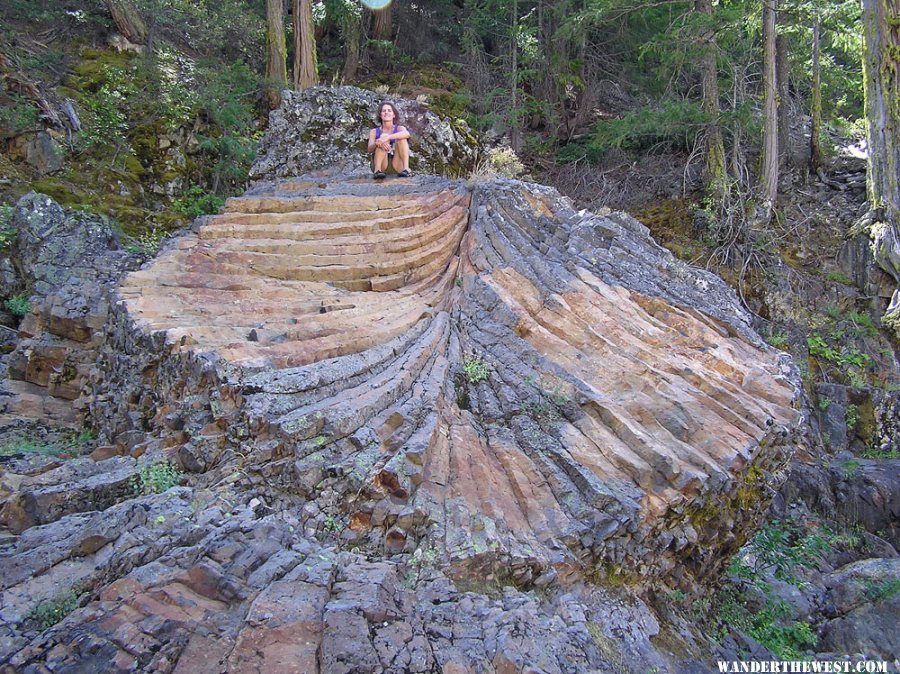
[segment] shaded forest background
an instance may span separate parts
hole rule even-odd
[[[536,180],[558,175],[575,189],[623,206],[591,179],[601,170],[651,154],[688,168],[687,185],[693,189],[709,135],[721,135],[728,178],[750,185],[757,175],[756,161],[763,147],[764,63],[763,6],[760,0],[639,3],[628,0],[477,0],[396,2],[374,12],[355,0],[312,2],[318,82],[347,83],[423,99],[438,113],[465,119],[490,145],[502,139],[520,155]],[[0,102],[0,126],[6,142],[49,121],[71,127],[71,119],[45,119],[51,93],[73,102],[81,129],[60,139],[68,158],[101,168],[105,165],[142,179],[155,170],[154,137],[195,131],[201,155],[183,167],[166,196],[184,197],[188,192],[223,196],[241,191],[258,132],[264,127],[270,102],[266,94],[266,1],[118,0],[83,2],[10,0],[3,5],[2,49],[8,89]],[[803,123],[812,111],[815,79],[814,33],[819,34],[822,121],[815,137],[826,158],[843,138],[861,137],[863,127],[862,46],[859,2],[844,0],[819,9],[801,0],[781,0],[776,60],[781,162],[803,163],[809,131]],[[295,60],[291,3],[281,4],[288,70]],[[715,77],[716,99],[707,91],[710,77]],[[156,174],[153,178],[171,185],[173,176]]]

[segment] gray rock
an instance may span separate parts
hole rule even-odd
[[[60,170],[63,164],[64,158],[56,141],[46,131],[40,131],[29,140],[25,147],[25,161],[39,172],[43,174],[48,174]]]
[[[115,270],[115,264],[111,269],[108,261],[110,251],[119,249],[118,240],[104,217],[76,211],[66,211],[49,197],[32,192],[22,197],[16,205],[13,224],[18,233],[11,252],[11,257],[24,284],[33,295],[45,296],[72,279],[96,279]]]
[[[332,87],[318,86],[303,91],[283,91],[281,107],[271,113],[268,129],[260,144],[257,158],[250,172],[251,178],[264,179],[302,175],[325,169],[332,171],[339,168],[349,171],[368,170],[370,163],[367,146],[368,131],[375,127],[379,106],[388,96],[349,86]],[[411,168],[414,172],[444,175],[463,175],[475,164],[477,141],[463,120],[443,120],[415,101],[396,98],[392,100],[400,112],[401,122],[411,133]]]

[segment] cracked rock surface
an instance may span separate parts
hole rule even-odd
[[[79,401],[100,433],[105,457],[89,469],[65,466],[41,475],[6,476],[0,521],[13,535],[0,550],[0,660],[9,671],[296,672],[507,672],[678,671],[684,664],[651,642],[661,631],[652,611],[631,592],[595,584],[605,579],[689,589],[717,572],[760,516],[792,447],[798,390],[791,364],[754,335],[732,292],[716,277],[686,266],[653,243],[643,225],[623,214],[603,216],[577,211],[552,189],[515,181],[461,182],[426,176],[375,183],[346,172],[261,183],[168,245],[159,257],[112,288],[103,344]],[[79,607],[55,627],[40,631],[33,608],[75,586]],[[164,460],[182,470],[182,485],[156,495],[137,494],[141,474]]]

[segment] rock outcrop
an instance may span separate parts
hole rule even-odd
[[[703,574],[740,535],[742,523],[755,516],[760,483],[785,460],[795,389],[779,356],[756,343],[720,281],[691,270],[651,245],[640,225],[624,216],[604,218],[574,211],[552,191],[509,181],[473,186],[427,178],[381,185],[347,179],[281,183],[260,187],[231,202],[143,270],[128,276],[119,290],[130,331],[152,337],[160,363],[126,399],[147,399],[173,381],[201,381],[228,433],[244,428],[246,488],[276,484],[279,491],[329,507],[327,515],[348,522],[347,543],[390,553],[410,552],[422,544],[437,545],[448,560],[461,569],[509,570],[524,585],[545,574],[568,574],[592,564],[623,565],[642,576]],[[166,416],[179,414],[172,398],[149,406],[145,424],[162,429]],[[204,362],[206,375],[177,374],[176,362]]]
[[[399,110],[401,122],[412,133],[410,166],[414,172],[457,176],[467,173],[473,166],[477,157],[478,143],[465,121],[442,119],[418,102],[395,98],[350,86],[332,87],[319,86],[300,91],[283,91],[282,105],[270,115],[269,125],[250,175],[255,179],[272,179],[302,175],[319,170],[361,170],[369,166],[366,148],[369,130],[377,125],[379,105],[386,100],[391,100]]]
[[[652,611],[631,593],[584,581],[690,589],[717,572],[758,520],[792,450],[799,385],[789,360],[762,343],[722,280],[681,263],[653,243],[643,225],[625,215],[579,212],[553,190],[515,181],[463,182],[425,176],[374,183],[358,174],[332,173],[261,183],[168,244],[160,256],[113,287],[98,349],[77,399],[100,436],[95,461],[74,462],[37,475],[5,473],[0,491],[0,523],[8,530],[0,551],[0,663],[7,671],[286,672],[468,672],[703,671],[650,642],[662,630]],[[43,618],[65,600],[76,610],[53,628]]]
[[[8,362],[8,377],[0,391],[0,429],[18,419],[30,419],[53,425],[74,425],[80,413],[70,402],[77,399],[103,339],[108,307],[108,287],[126,270],[134,267],[135,259],[120,247],[116,236],[105,218],[83,212],[66,211],[46,195],[30,193],[17,202],[12,224],[17,233],[10,256],[16,271],[17,285],[31,298],[32,310],[23,319],[19,328],[20,339]]]

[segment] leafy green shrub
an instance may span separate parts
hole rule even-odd
[[[28,295],[24,293],[8,298],[5,302],[5,306],[8,311],[14,315],[22,317],[28,314],[32,311],[32,306]]]
[[[238,62],[224,68],[217,62],[200,63],[197,68],[198,96],[198,105],[217,127],[205,135],[198,136],[201,151],[212,161],[209,178],[213,193],[231,192],[242,188],[250,167],[255,157],[258,133],[254,126],[257,114],[254,104],[256,92],[264,86],[264,82],[246,63]]]
[[[871,601],[875,602],[890,598],[900,593],[900,578],[893,578],[884,580],[880,582],[869,581],[865,589],[865,595]]]
[[[93,439],[92,431],[86,430],[77,434],[73,434],[63,439],[52,442],[48,442],[25,436],[10,439],[0,445],[0,457],[5,457],[26,454],[50,455],[65,458],[78,455],[84,446],[90,443]]]
[[[900,451],[896,450],[890,450],[890,451],[878,449],[879,448],[869,447],[860,454],[864,458],[876,460],[889,459],[896,459],[900,458]]]
[[[697,102],[682,100],[664,101],[661,107],[646,107],[617,119],[603,120],[596,124],[588,140],[563,146],[557,155],[558,161],[569,162],[585,157],[596,162],[612,149],[643,150],[658,147],[675,150],[691,150],[698,134],[708,119]]]
[[[850,331],[850,336],[855,337],[873,337],[878,334],[878,330],[872,319],[868,314],[857,312],[851,312],[847,317],[855,329]]]
[[[26,618],[36,621],[42,630],[46,630],[59,622],[78,607],[78,599],[81,592],[81,587],[76,585],[52,599],[41,602],[30,612]]]
[[[158,253],[168,235],[166,231],[155,226],[152,230],[142,232],[130,243],[125,246],[126,250],[134,254],[152,257]]]
[[[818,641],[809,623],[794,620],[794,614],[790,606],[783,601],[768,599],[764,607],[758,611],[752,610],[745,602],[740,594],[733,589],[729,588],[719,594],[719,610],[715,619],[718,624],[715,634],[720,639],[731,629],[737,629],[747,634],[781,658],[787,660],[797,660],[801,658],[804,647],[814,646]]]
[[[17,94],[11,94],[11,104],[6,106],[0,106],[0,130],[5,130],[11,137],[26,131],[38,129],[38,110],[31,101]]]
[[[159,461],[151,464],[142,466],[138,475],[132,478],[132,486],[136,494],[155,494],[162,493],[175,486],[180,484],[182,476],[175,466],[165,461]]]
[[[489,370],[487,364],[479,358],[473,357],[464,360],[463,369],[467,381],[471,384],[475,384],[487,380],[489,375]]]
[[[126,135],[129,129],[126,102],[131,92],[130,81],[128,71],[106,65],[103,69],[105,80],[96,92],[86,94],[81,101],[83,126],[77,144],[79,150],[84,151],[92,148],[112,145],[120,149],[127,145]]]
[[[729,573],[734,576],[747,579],[763,588],[762,575],[766,570],[771,570],[776,578],[789,582],[797,582],[793,572],[797,567],[816,568],[825,554],[831,550],[836,539],[835,534],[825,527],[815,526],[807,527],[794,520],[786,519],[767,521],[748,544],[744,555],[737,555],[732,558],[729,568]]]
[[[185,192],[183,196],[175,201],[173,206],[173,210],[178,213],[192,219],[207,214],[214,214],[219,212],[224,205],[225,199],[217,195],[205,192],[202,187],[198,185],[194,185]]]

